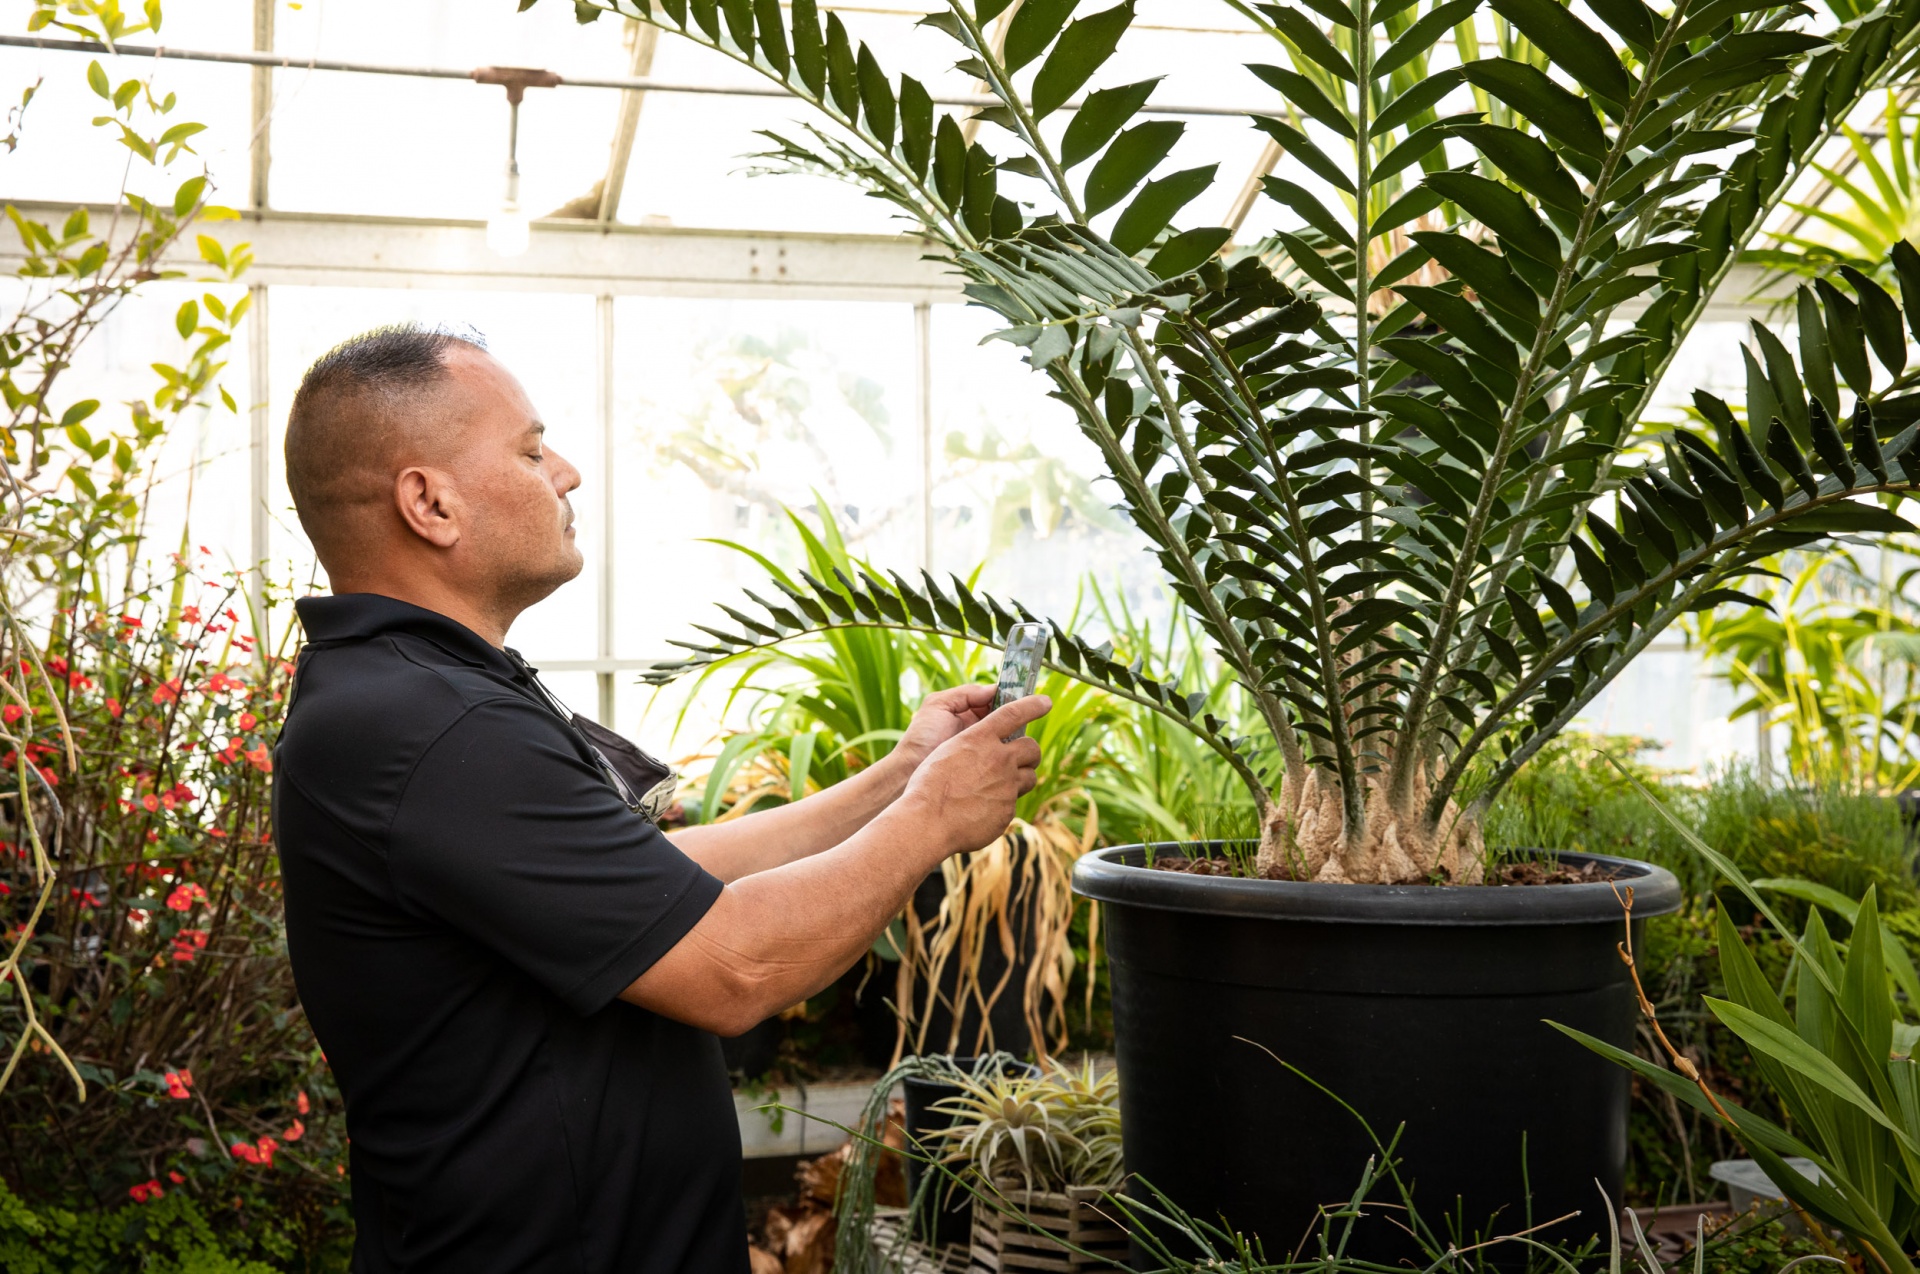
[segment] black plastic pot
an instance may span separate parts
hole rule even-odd
[[[935,1247],[969,1242],[972,1211],[972,1195],[948,1179],[935,1182],[923,1199],[920,1194],[921,1183],[931,1169],[916,1156],[907,1158],[906,1173],[909,1201],[919,1200],[915,1231],[924,1239],[930,1237]],[[903,1079],[905,1128],[911,1143],[932,1154],[942,1149],[932,1136],[954,1125],[954,1114],[934,1109],[936,1103],[962,1095],[960,1086],[929,1077],[908,1076]],[[1038,1074],[1038,1069],[1029,1063],[1015,1061],[1003,1064],[1002,1074]],[[975,1073],[982,1059],[974,1057],[952,1057],[951,1061],[958,1070]]]
[[[1354,886],[1202,876],[1145,869],[1143,845],[1090,853],[1074,870],[1075,891],[1101,902],[1112,981],[1126,1169],[1198,1217],[1260,1236],[1271,1259],[1285,1256],[1310,1232],[1320,1206],[1349,1200],[1376,1145],[1344,1101],[1386,1142],[1405,1123],[1397,1154],[1421,1215],[1446,1240],[1449,1229],[1510,1231],[1578,1211],[1540,1236],[1564,1240],[1608,1232],[1602,1190],[1619,1207],[1627,1143],[1628,1073],[1545,1025],[1549,1018],[1628,1049],[1636,1016],[1631,983],[1614,945],[1625,935],[1620,902],[1609,883],[1514,887]],[[1632,860],[1563,853],[1568,864],[1602,863],[1635,889],[1634,923],[1678,909],[1681,889],[1669,871]],[[1389,1209],[1374,1209],[1349,1252],[1394,1261],[1413,1253]],[[1339,1097],[1338,1102],[1275,1060],[1277,1056]],[[1372,1199],[1397,1205],[1391,1189],[1376,1189]],[[1177,856],[1190,847],[1168,844],[1155,852]]]

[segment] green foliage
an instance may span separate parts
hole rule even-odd
[[[1837,533],[1905,529],[1889,507],[1910,491],[1914,409],[1900,304],[1863,274],[1803,294],[1799,358],[1764,336],[1748,407],[1751,435],[1724,402],[1701,396],[1703,428],[1672,431],[1652,452],[1627,450],[1660,377],[1736,258],[1834,126],[1914,52],[1920,0],[1867,9],[1839,0],[1819,19],[1805,5],[1608,7],[1603,30],[1564,6],[1519,0],[1230,6],[1273,38],[1275,65],[1255,67],[1300,113],[1254,119],[1322,188],[1276,177],[1264,189],[1305,225],[1229,262],[1213,257],[1227,234],[1171,224],[1213,177],[1209,168],[1160,173],[1183,125],[1137,118],[1154,89],[1096,82],[1133,9],[1076,15],[1072,2],[1021,7],[1001,29],[1001,6],[952,3],[926,19],[999,102],[982,113],[1019,152],[1002,160],[939,114],[910,76],[895,91],[871,54],[803,3],[786,27],[717,20],[711,4],[610,0],[606,7],[682,33],[758,71],[824,112],[829,124],[774,139],[770,163],[838,175],[889,201],[938,243],[1080,423],[1182,603],[1248,695],[1260,728],[1245,736],[1081,642],[1062,641],[1054,669],[1112,689],[1194,731],[1236,771],[1261,812],[1334,782],[1344,869],[1364,876],[1384,819],[1436,845],[1463,774],[1485,775],[1464,825],[1660,631],[1687,613],[1725,601],[1763,557]],[[996,641],[1018,611],[933,582],[863,580],[794,589],[768,615],[720,633],[667,676],[811,626],[880,622]],[[1032,182],[1034,213],[1000,190],[1002,175]],[[1893,268],[1920,293],[1920,253]],[[1435,49],[1450,30],[1461,62],[1448,66]],[[1057,146],[1039,118],[1066,118]]]
[[[84,209],[46,224],[6,210],[25,247],[17,307],[0,337],[0,462],[8,498],[0,505],[0,1061],[1,1239],[7,1268],[237,1270],[258,1259],[296,1270],[343,1263],[345,1132],[338,1099],[300,1009],[286,961],[266,784],[291,668],[265,640],[271,594],[243,597],[245,576],[201,570],[187,534],[160,566],[145,521],[162,443],[182,417],[236,404],[220,382],[234,335],[247,316],[248,249],[197,236],[199,286],[172,314],[182,353],[152,366],[160,384],[117,421],[65,380],[85,343],[120,302],[151,282],[188,277],[160,264],[195,224],[220,215],[206,171],[176,172],[202,126],[170,120],[178,102],[141,78],[114,84],[96,62],[86,68],[102,138],[132,152],[112,224],[95,226]],[[158,0],[135,23],[114,0],[40,0],[30,28],[57,27],[108,43],[161,25]]]
[[[1671,1067],[1628,1054],[1567,1027],[1559,1028],[1589,1047],[1632,1068],[1642,1080],[1727,1126],[1772,1180],[1810,1217],[1841,1232],[1866,1262],[1885,1271],[1909,1272],[1916,1228],[1920,1223],[1920,1065],[1912,1057],[1920,1026],[1906,1021],[1904,1007],[1920,999],[1920,979],[1905,948],[1882,935],[1876,891],[1869,888],[1856,904],[1838,895],[1832,909],[1849,931],[1845,944],[1836,941],[1821,908],[1813,909],[1796,939],[1741,868],[1691,832],[1635,778],[1629,777],[1676,832],[1783,937],[1794,958],[1784,985],[1768,977],[1724,908],[1719,912],[1716,935],[1725,995],[1704,1000],[1716,1019],[1743,1042],[1786,1120],[1775,1120],[1721,1097],[1677,1060]],[[1788,1155],[1809,1158],[1819,1167],[1818,1180],[1803,1176],[1783,1161]]]
[[[238,1239],[230,1222],[216,1228],[199,1198],[172,1187],[148,1201],[126,1203],[99,1210],[30,1207],[0,1182],[0,1271],[4,1274],[104,1274],[108,1271],[147,1274],[280,1274],[292,1270],[345,1270],[347,1254],[336,1245],[331,1252],[299,1253],[287,1236],[273,1232],[270,1217],[257,1233]],[[214,1211],[233,1211],[216,1203]]]
[[[1678,817],[1754,878],[1798,878],[1824,883],[1855,898],[1874,885],[1888,906],[1920,904],[1920,893],[1910,881],[1911,854],[1895,805],[1884,797],[1833,787],[1798,789],[1764,783],[1746,766],[1733,766],[1709,774],[1707,783],[1691,783],[1633,760],[1640,741],[1568,735],[1555,742],[1492,804],[1486,824],[1488,841],[1498,852],[1536,848],[1612,854],[1652,861],[1675,872],[1690,896],[1711,896],[1719,883],[1712,868],[1701,862],[1682,836],[1621,777],[1620,763],[1644,783],[1655,784]]]
[[[1799,215],[1799,224],[1814,223],[1812,234],[1804,230],[1770,235],[1770,247],[1750,250],[1744,258],[1776,271],[1812,277],[1832,274],[1843,264],[1875,277],[1882,285],[1897,282],[1885,265],[1892,246],[1903,239],[1911,243],[1920,231],[1920,134],[1910,135],[1898,91],[1888,90],[1886,107],[1879,122],[1885,133],[1884,147],[1849,124],[1840,125],[1849,147],[1840,164],[1813,164],[1823,181],[1821,192],[1846,196],[1846,211],[1838,210],[1832,198],[1815,203],[1789,202],[1784,205]]]
[[[1879,581],[1869,580],[1846,551],[1810,555],[1794,576],[1764,593],[1769,606],[1703,613],[1691,626],[1707,658],[1746,698],[1735,707],[1732,717],[1754,716],[1768,727],[1784,726],[1788,767],[1798,782],[1897,794],[1920,779],[1920,697],[1916,697],[1916,672],[1920,670],[1920,618],[1905,597],[1912,569],[1894,575],[1890,545],[1881,554]]]

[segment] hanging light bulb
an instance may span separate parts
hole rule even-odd
[[[508,83],[507,92],[510,108],[509,140],[505,197],[499,208],[487,221],[486,240],[490,250],[501,257],[517,257],[528,249],[530,242],[530,220],[519,204],[519,170],[517,160],[518,115],[524,87],[521,83]]]

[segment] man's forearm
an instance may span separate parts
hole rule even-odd
[[[909,801],[894,805],[842,843],[826,851],[752,874],[729,885],[701,922],[623,995],[624,999],[722,1034],[734,1034],[826,987],[855,962],[946,852],[938,814]]]
[[[724,882],[732,882],[815,855],[848,841],[898,798],[912,770],[903,759],[893,754],[844,781],[794,803],[711,824],[679,829],[668,835],[676,847]]]

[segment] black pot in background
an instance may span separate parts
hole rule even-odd
[[[1544,1024],[1549,1018],[1630,1049],[1636,1011],[1628,975],[1614,946],[1624,936],[1620,903],[1607,883],[1517,887],[1359,886],[1209,877],[1144,869],[1145,846],[1100,850],[1079,860],[1075,891],[1101,902],[1112,986],[1126,1168],[1198,1217],[1260,1236],[1271,1259],[1291,1251],[1314,1224],[1318,1206],[1349,1199],[1375,1146],[1351,1112],[1268,1055],[1277,1055],[1353,1107],[1384,1143],[1405,1122],[1398,1154],[1421,1214],[1445,1242],[1448,1217],[1482,1228],[1498,1214],[1502,1233],[1578,1211],[1540,1237],[1567,1240],[1608,1231],[1597,1183],[1619,1207],[1626,1150],[1629,1074]],[[1671,873],[1647,863],[1563,853],[1562,862],[1606,864],[1635,889],[1634,922],[1677,910],[1681,891]],[[1415,1253],[1389,1213],[1377,1208],[1348,1254],[1392,1263]],[[1375,1201],[1398,1204],[1390,1189],[1375,1189]],[[1168,844],[1155,852],[1178,855],[1190,847]]]
[[[1032,1039],[1024,1011],[1025,985],[1033,957],[1031,903],[1011,920],[1016,953],[1010,962],[995,936],[989,936],[981,959],[980,982],[989,992],[1004,976],[1007,984],[986,1015],[991,1034],[982,1037],[979,1006],[970,1000],[962,1004],[958,1033],[950,1006],[959,998],[959,959],[950,960],[939,978],[940,1002],[933,1007],[924,1037],[931,1055],[949,1047],[953,1040],[963,1052],[1000,1050],[1022,1057],[1032,1052]],[[884,963],[860,990],[856,1004],[865,1059],[872,1065],[885,1066],[891,1062],[898,1037],[897,1023],[891,1003],[897,992],[896,964]],[[921,926],[933,925],[946,894],[943,874],[937,870],[929,874],[916,889],[910,903]],[[909,1033],[906,1049],[911,1054],[918,1029]],[[1022,881],[1018,873],[1012,886],[1017,897]]]
[[[956,1119],[951,1113],[933,1109],[936,1103],[962,1095],[958,1085],[935,1079],[911,1076],[903,1078],[905,1126],[910,1145],[919,1145],[925,1153],[938,1153],[939,1143],[928,1140],[934,1134],[951,1127]],[[936,1182],[918,1208],[915,1229],[919,1235],[931,1235],[935,1247],[969,1242],[973,1196],[948,1181]],[[920,1186],[929,1170],[917,1157],[909,1157],[906,1166],[908,1200],[919,1199]],[[1004,1063],[1002,1074],[1038,1074],[1038,1068],[1026,1062]],[[952,1064],[961,1071],[974,1072],[982,1059],[974,1057],[952,1057]]]

